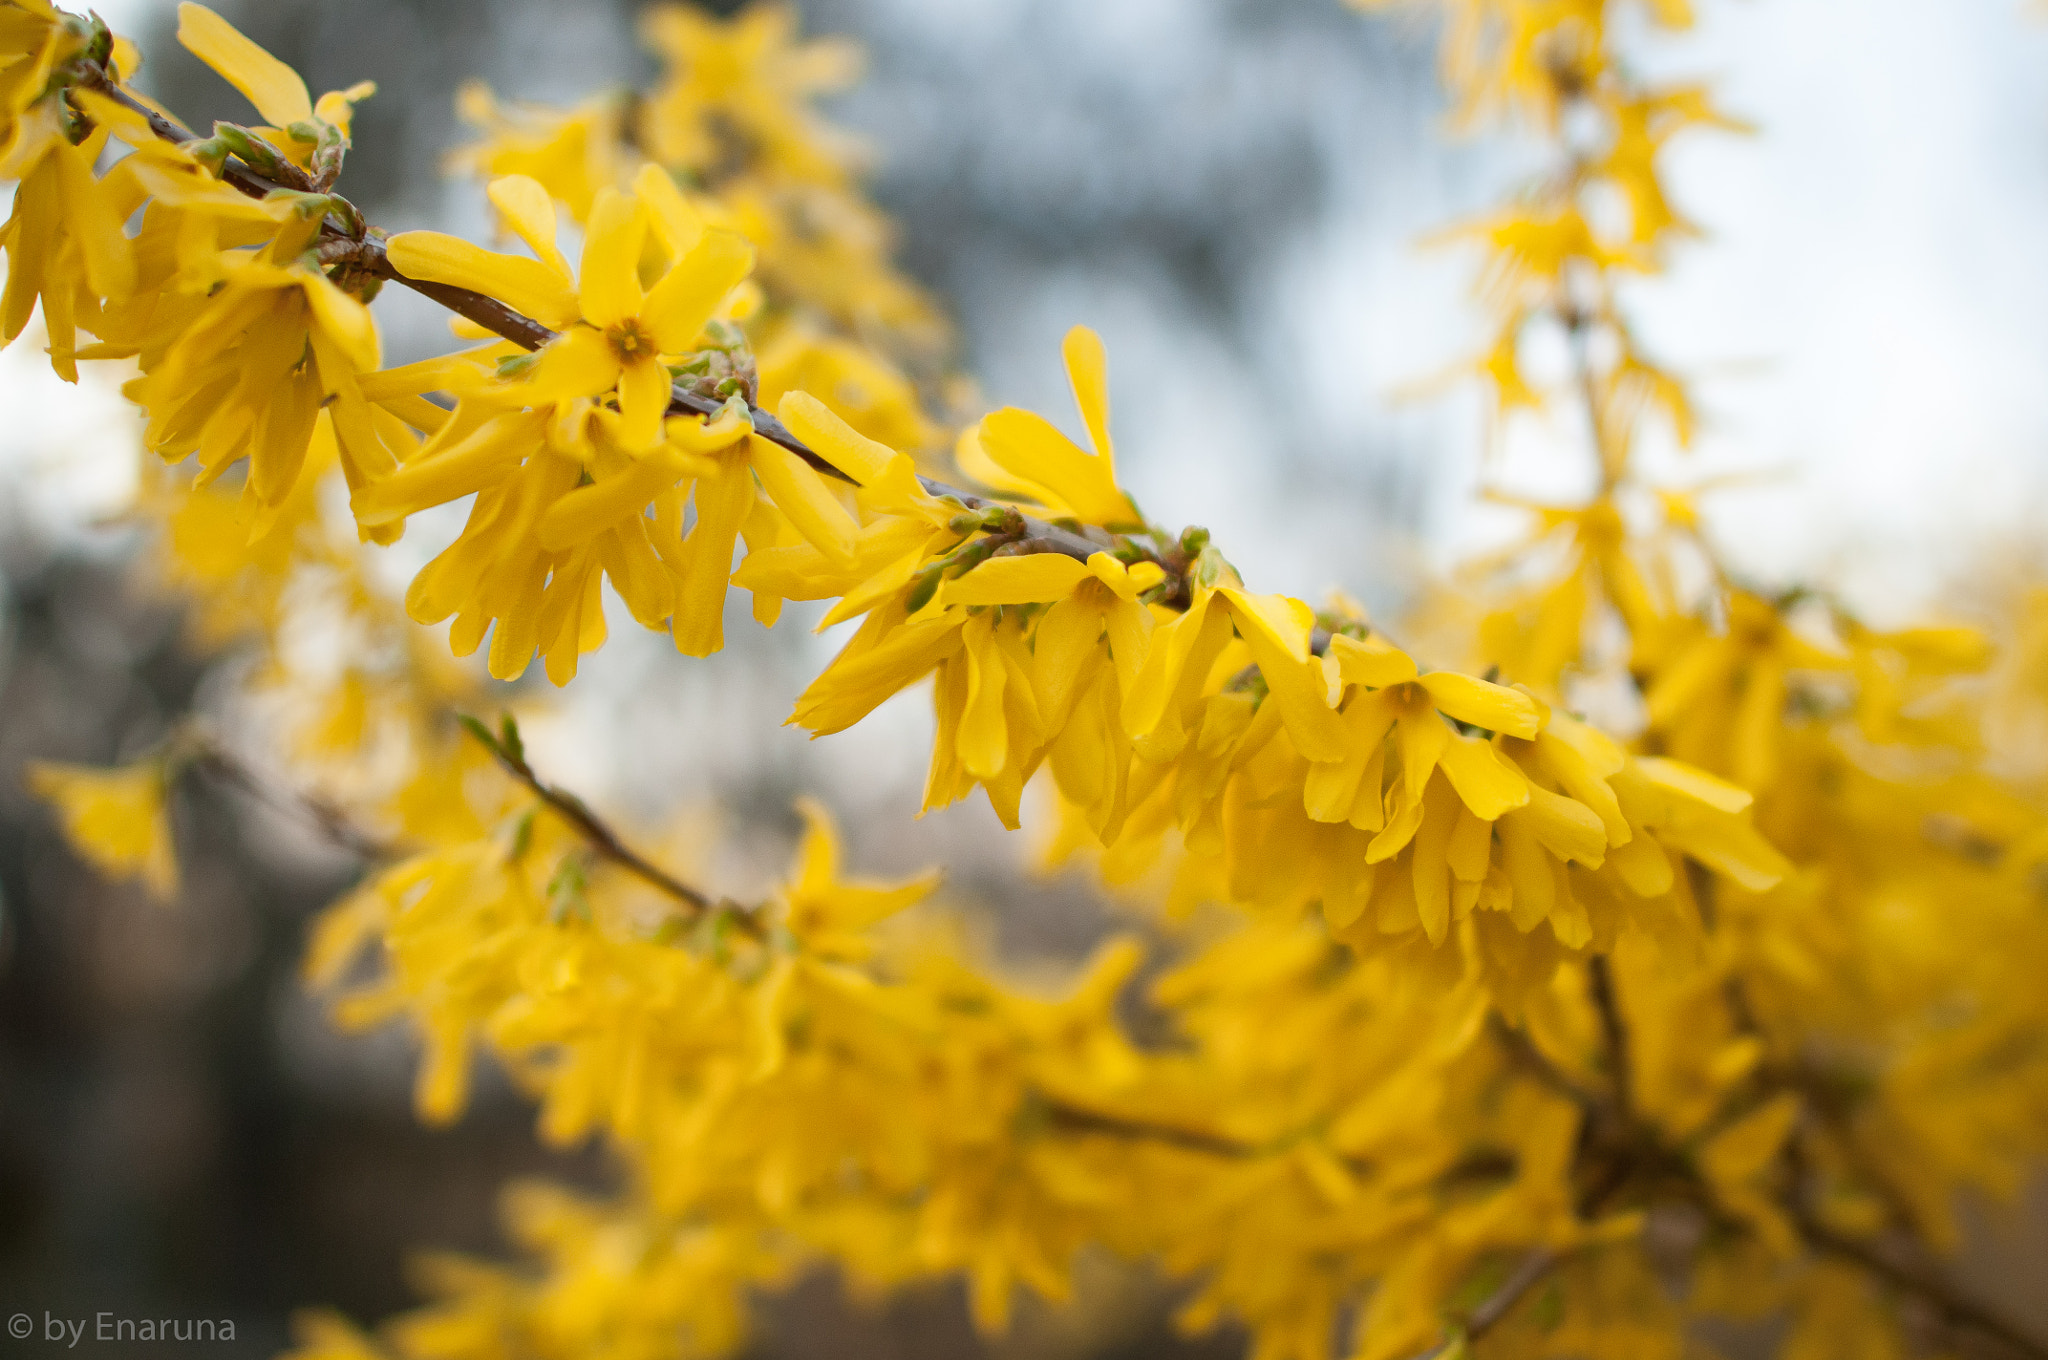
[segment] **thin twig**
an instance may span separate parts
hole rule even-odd
[[[238,789],[265,804],[308,823],[339,848],[366,861],[378,862],[399,858],[402,849],[359,827],[342,808],[314,793],[288,788],[280,781],[257,771],[239,756],[208,738],[195,736],[189,740],[188,766]]]
[[[1455,1348],[1479,1339],[1501,1322],[1528,1293],[1551,1274],[1564,1260],[1563,1254],[1551,1248],[1538,1248],[1528,1254],[1495,1292],[1472,1309],[1450,1337],[1417,1356],[1414,1360],[1437,1360],[1450,1354]]]
[[[682,904],[693,917],[706,915],[717,905],[709,896],[679,880],[632,849],[575,794],[544,782],[526,759],[515,729],[508,721],[505,738],[493,735],[480,721],[464,717],[463,728],[488,749],[503,768],[571,826],[600,858],[610,861]],[[739,920],[754,921],[753,912],[734,912]]]
[[[1630,1043],[1625,1023],[1621,1014],[1610,964],[1605,955],[1595,954],[1588,961],[1589,990],[1599,1015],[1610,1071],[1615,1114],[1625,1123],[1633,1119]]]
[[[1523,1031],[1512,1026],[1496,1011],[1488,1014],[1488,1030],[1513,1063],[1580,1107],[1583,1112],[1590,1112],[1601,1104],[1601,1098],[1575,1081],[1552,1062]]]

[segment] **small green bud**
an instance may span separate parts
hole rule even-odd
[[[525,760],[523,742],[515,717],[508,711],[501,714],[499,745],[513,762],[523,764]]]
[[[910,591],[906,598],[905,606],[907,614],[916,614],[926,606],[934,596],[942,578],[942,570],[936,565],[917,574],[913,579]]]
[[[288,163],[279,151],[247,128],[224,122],[215,122],[213,136],[258,173],[274,178],[287,172]]]

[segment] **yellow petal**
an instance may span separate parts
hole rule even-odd
[[[1087,559],[1087,565],[1091,573],[1120,599],[1130,604],[1136,604],[1140,595],[1163,579],[1163,573],[1156,564],[1147,562],[1139,564],[1152,570],[1144,576],[1105,552],[1096,552]]]
[[[860,720],[884,700],[928,674],[938,663],[960,649],[960,631],[966,620],[960,611],[942,611],[899,624],[876,644],[862,648],[858,636],[799,697],[789,722],[802,726],[818,737],[838,732]]]
[[[1538,735],[1532,746],[1523,746],[1519,750],[1529,752],[1538,767],[1561,787],[1564,793],[1590,808],[1599,816],[1606,830],[1610,845],[1619,846],[1629,841],[1633,833],[1620,807],[1617,796],[1605,779],[1597,776],[1578,748],[1559,738],[1554,718],[1553,725]]]
[[[1418,681],[1430,694],[1438,709],[1449,716],[1476,727],[1525,739],[1534,737],[1541,727],[1542,711],[1531,697],[1515,690],[1454,672],[1433,672],[1421,676]]]
[[[1749,792],[1687,764],[1666,758],[1645,756],[1636,758],[1634,765],[1653,784],[1726,813],[1737,813],[1748,807],[1753,800]]]
[[[1671,889],[1674,882],[1674,872],[1669,858],[1652,835],[1633,835],[1626,843],[1614,847],[1608,852],[1607,861],[1635,895],[1648,898],[1660,897]]]
[[[708,419],[692,415],[671,416],[665,423],[665,437],[669,444],[686,453],[707,454],[722,450],[753,431],[751,413],[729,404],[714,417]]]
[[[1432,945],[1442,943],[1447,932],[1450,915],[1450,870],[1448,852],[1451,839],[1458,824],[1458,810],[1455,801],[1433,791],[1427,800],[1424,819],[1415,835],[1411,859],[1412,888],[1421,925]]]
[[[1459,797],[1476,817],[1490,822],[1511,809],[1525,806],[1531,799],[1531,785],[1523,774],[1502,758],[1489,742],[1453,733],[1439,757],[1439,763]]]
[[[487,190],[488,198],[498,210],[504,222],[562,282],[566,290],[573,283],[573,274],[567,261],[557,246],[557,219],[554,201],[540,182],[526,175],[511,175],[492,180]]]
[[[1053,552],[990,558],[961,577],[945,583],[942,592],[943,602],[954,605],[1009,605],[1055,601],[1066,598],[1082,580],[1093,579],[1089,567],[1071,557]]]
[[[656,496],[676,484],[684,474],[679,460],[664,458],[658,450],[612,476],[573,489],[550,506],[536,524],[536,537],[542,547],[554,553],[571,549],[622,520],[639,515]]]
[[[1404,804],[1419,805],[1434,770],[1453,734],[1436,713],[1424,708],[1409,707],[1400,713],[1397,724],[1397,742],[1401,759],[1401,797]]]
[[[1418,669],[1412,658],[1374,633],[1362,640],[1339,634],[1332,637],[1326,655],[1326,669],[1334,666],[1341,683],[1380,688],[1415,679]]]
[[[1095,602],[1078,594],[1061,599],[1046,612],[1034,633],[1033,681],[1042,709],[1055,728],[1062,724],[1080,690],[1083,673],[1091,659],[1097,657],[1104,628],[1103,611]]]
[[[308,273],[302,280],[302,289],[317,325],[351,363],[355,373],[368,373],[377,369],[380,362],[380,349],[376,325],[370,308],[320,275]],[[322,379],[331,383],[334,375],[327,375]]]
[[[992,459],[981,443],[979,423],[964,426],[955,442],[954,463],[971,481],[1009,498],[1036,501],[1043,491],[1034,484],[1011,474]]]
[[[410,461],[390,476],[363,489],[354,499],[354,513],[359,523],[369,526],[395,522],[422,510],[460,498],[499,482],[541,445],[541,432],[532,417],[514,414],[499,417],[479,428],[458,444]]]
[[[1008,473],[1040,489],[1047,506],[1087,522],[1102,525],[1121,525],[1137,519],[1128,499],[1115,486],[1111,469],[1103,459],[1086,453],[1042,417],[1016,408],[1004,408],[985,417],[979,426],[978,443],[987,456]]]
[[[1347,753],[1342,761],[1311,763],[1304,786],[1304,810],[1312,820],[1329,823],[1348,821],[1361,802],[1379,803],[1381,792],[1376,779],[1369,791],[1360,787],[1369,768],[1376,768],[1383,757],[1385,738],[1395,719],[1395,710],[1383,694],[1367,693],[1356,696],[1341,716],[1346,730]]]
[[[1098,334],[1086,327],[1076,325],[1063,338],[1062,352],[1075,397],[1095,450],[1109,478],[1114,481],[1114,455],[1109,430],[1109,404],[1106,369],[1106,350]]]
[[[1557,885],[1556,863],[1543,848],[1525,811],[1506,814],[1496,825],[1501,844],[1503,864],[1512,887],[1511,920],[1518,930],[1527,933],[1549,916],[1555,904]]]
[[[683,546],[680,587],[672,627],[673,642],[683,655],[706,657],[723,646],[722,622],[735,542],[757,496],[745,466],[736,458],[716,476],[702,477],[695,483],[693,498],[698,518]]]
[[[314,106],[314,118],[338,129],[345,135],[351,133],[354,105],[376,94],[378,87],[375,81],[361,81],[342,91],[330,91],[321,96]]]
[[[1529,828],[1546,849],[1559,858],[1578,861],[1590,867],[1598,867],[1604,858],[1607,842],[1604,828],[1594,812],[1575,801],[1531,784],[1527,806],[1504,815]]]
[[[707,232],[656,284],[639,307],[661,353],[678,355],[694,349],[699,334],[731,289],[744,280],[754,265],[754,249],[743,237],[731,232],[715,230]]]
[[[757,435],[749,439],[750,458],[764,490],[804,538],[838,565],[852,565],[859,531],[853,519],[825,485],[819,474],[789,451]]]
[[[1447,858],[1454,874],[1460,881],[1477,884],[1486,878],[1491,862],[1493,825],[1491,821],[1478,817],[1467,807],[1460,814],[1447,851]]]
[[[640,251],[647,220],[637,200],[608,186],[598,192],[586,228],[586,238],[581,264],[580,302],[583,319],[602,330],[638,316],[644,297],[638,274]]]
[[[863,487],[881,479],[895,460],[905,457],[885,445],[861,435],[815,397],[806,392],[794,390],[784,394],[777,406],[777,414],[787,427],[817,453]]]
[[[266,121],[279,128],[313,119],[313,106],[304,82],[295,71],[260,47],[211,10],[192,2],[179,5],[178,41],[247,97]]]
[[[672,384],[669,371],[651,356],[644,356],[625,366],[622,372],[619,389],[620,422],[618,439],[626,449],[637,452],[650,448],[662,438],[663,420],[671,400]]]
[[[695,246],[706,230],[704,216],[684,195],[671,174],[659,165],[651,162],[642,166],[633,181],[633,192],[649,210],[653,228],[668,247],[672,257],[680,258]]]
[[[579,316],[577,298],[563,277],[543,262],[525,257],[489,251],[463,239],[435,232],[419,231],[395,235],[387,244],[387,255],[400,274],[415,280],[447,284],[481,292],[556,330],[569,325]]]
[[[609,391],[617,384],[623,370],[610,344],[597,332],[581,325],[572,327],[540,350],[538,360],[520,390],[529,405],[543,406],[577,397],[596,396]]]
[[[1002,705],[1008,672],[992,639],[993,615],[984,615],[970,620],[964,633],[969,671],[966,707],[961,719],[956,743],[961,763],[975,778],[986,781],[999,777],[1008,761],[1008,730]]]
[[[1711,818],[1686,819],[1676,825],[1658,829],[1657,835],[1670,846],[1729,878],[1750,892],[1762,892],[1778,884],[1791,872],[1791,865],[1752,825],[1731,815]]]
[[[1308,654],[1309,637],[1313,627],[1313,613],[1303,602],[1276,595],[1253,595],[1233,587],[1218,592],[1229,603],[1232,617],[1266,680],[1271,700],[1281,705],[1281,717],[1297,749],[1310,761],[1341,761],[1346,753],[1345,728],[1328,701],[1327,686],[1320,662]]]
[[[177,867],[165,804],[166,784],[164,766],[155,760],[123,768],[100,769],[47,762],[30,762],[26,770],[28,788],[57,809],[67,841],[100,872],[116,878],[140,878],[160,901],[174,895],[177,883]]]

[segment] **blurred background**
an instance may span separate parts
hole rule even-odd
[[[1526,427],[1492,451],[1472,392],[1403,397],[1467,355],[1479,334],[1467,256],[1417,245],[1432,228],[1497,201],[1530,162],[1512,139],[1448,137],[1428,24],[1301,0],[806,0],[806,31],[855,36],[870,51],[867,78],[828,110],[870,145],[875,195],[900,224],[900,262],[951,309],[961,361],[985,395],[1076,425],[1057,356],[1060,334],[1079,321],[1108,340],[1121,472],[1155,520],[1207,523],[1250,581],[1314,599],[1338,585],[1387,614],[1431,571],[1501,540],[1517,522],[1474,501],[1480,486],[1569,495],[1591,478],[1576,430]],[[412,1121],[405,1036],[335,1039],[295,981],[302,926],[360,867],[260,808],[187,786],[176,809],[188,883],[172,911],[99,881],[68,854],[20,786],[23,761],[130,759],[195,710],[233,727],[236,659],[192,652],[177,605],[137,577],[133,532],[107,522],[131,485],[134,424],[107,376],[66,388],[27,342],[0,355],[0,1119],[0,1301],[52,1312],[234,1317],[248,1354],[276,1349],[292,1308],[330,1303],[367,1322],[405,1305],[408,1249],[494,1247],[493,1194],[507,1175],[534,1171],[601,1186],[605,1166],[536,1149],[524,1107],[494,1086],[455,1129],[429,1133]],[[1758,137],[1698,136],[1672,152],[1676,193],[1710,235],[1631,301],[1653,349],[1701,379],[1708,424],[1693,454],[1654,448],[1651,463],[1675,484],[1756,474],[1708,502],[1709,529],[1758,581],[1827,578],[1882,623],[1952,602],[1951,580],[1988,557],[2035,554],[2048,492],[2048,98],[2048,23],[2016,0],[1711,2],[1696,33],[1640,45],[1647,66],[1704,74]],[[796,793],[818,793],[845,819],[856,865],[876,874],[947,862],[954,896],[986,908],[999,949],[1021,969],[1073,959],[1109,920],[1082,880],[1035,875],[1029,837],[1004,836],[979,801],[916,822],[930,723],[918,694],[819,744],[778,725],[839,638],[752,626],[741,598],[723,655],[686,663],[663,638],[621,628],[530,740],[544,771],[631,815],[716,804],[762,865],[779,859]],[[626,0],[265,0],[217,7],[322,89],[374,78],[343,188],[383,226],[487,232],[477,185],[440,179],[457,85],[481,76],[505,96],[564,102],[651,76]],[[947,1290],[866,1315],[818,1281],[768,1309],[757,1355],[956,1356],[985,1351]],[[1107,1271],[1089,1275],[1083,1321],[1032,1314],[998,1353],[1041,1356],[1233,1354],[1231,1340],[1175,1341],[1162,1291]],[[175,46],[171,3],[111,0],[99,9],[150,56],[140,84],[194,123],[244,116],[234,94]],[[378,304],[393,362],[446,346],[442,316],[390,293]],[[1987,1282],[2048,1254],[1987,1218],[1976,1254]]]

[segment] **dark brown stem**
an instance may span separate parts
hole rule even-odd
[[[1540,1051],[1525,1033],[1509,1024],[1497,1011],[1488,1016],[1488,1030],[1512,1062],[1553,1090],[1571,1100],[1584,1112],[1592,1112],[1602,1104],[1601,1097],[1579,1085]]]
[[[680,904],[695,919],[713,911],[717,904],[707,895],[671,875],[636,852],[575,794],[541,780],[518,745],[493,737],[481,723],[465,719],[464,728],[491,752],[500,765],[573,829],[597,856],[631,873]],[[750,911],[736,911],[733,917],[758,929],[758,915]]]
[[[1614,1112],[1624,1122],[1631,1121],[1633,1108],[1630,1047],[1627,1029],[1621,1013],[1609,961],[1606,956],[1596,954],[1588,960],[1589,990],[1599,1016],[1612,1084]]]

